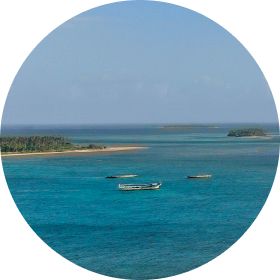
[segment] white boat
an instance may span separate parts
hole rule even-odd
[[[126,191],[135,190],[148,190],[159,189],[159,187],[163,184],[160,182],[156,183],[144,184],[119,184],[119,189]]]
[[[208,178],[213,176],[211,175],[198,175],[194,176],[188,176],[188,178]]]
[[[138,175],[134,174],[124,174],[122,175],[108,176],[105,178],[125,178],[138,177]]]

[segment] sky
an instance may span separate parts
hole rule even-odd
[[[273,97],[262,71],[247,50],[233,36],[220,26],[206,17],[185,8],[170,4],[158,2],[137,1],[135,2],[121,2],[105,5],[88,11],[69,20],[50,33],[32,52],[23,64],[14,80],[7,98],[2,118],[2,125],[31,124],[121,124],[146,123],[256,123],[277,122],[278,118]]]

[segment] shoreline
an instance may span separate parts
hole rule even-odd
[[[265,136],[228,136],[226,137],[237,138],[261,138],[270,137],[267,135]]]
[[[122,154],[123,153],[135,153],[148,148],[143,146],[137,145],[131,145],[127,144],[129,145],[113,145],[108,147],[104,149],[98,149],[78,150],[74,150],[58,152],[46,152],[24,153],[17,153],[1,155],[1,158],[24,158],[45,157],[51,157],[72,156],[76,156],[97,155]]]

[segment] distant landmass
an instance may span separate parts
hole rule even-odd
[[[267,136],[267,131],[264,129],[262,128],[250,127],[248,128],[230,129],[228,134],[227,135],[227,136],[232,137],[260,137]]]
[[[210,124],[206,125],[204,124],[170,124],[168,125],[164,125],[162,128],[163,131],[174,132],[199,132],[207,130],[210,131],[215,131],[218,129],[218,125],[216,124]]]
[[[164,125],[164,128],[181,128],[185,127],[190,128],[196,127],[201,128],[216,127],[219,126],[215,124],[214,126],[214,124],[212,125],[196,124],[167,124],[169,125]]]

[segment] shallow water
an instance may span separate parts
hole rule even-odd
[[[50,247],[69,260],[89,270],[108,276],[130,279],[151,279],[172,276],[189,271],[204,264],[221,254],[241,237],[258,215],[266,200],[274,180],[279,154],[279,138],[275,126],[271,137],[255,139],[235,138],[226,138],[225,127],[213,131],[167,132],[150,126],[134,128],[70,129],[44,129],[40,133],[61,133],[80,143],[100,142],[106,145],[118,143],[134,143],[146,145],[150,148],[137,153],[124,154],[44,158],[12,159],[2,159],[3,167],[10,191],[21,213],[32,228]],[[146,183],[159,181],[163,183],[159,190],[123,192],[116,187],[120,183]],[[212,174],[212,178],[202,179],[186,179],[187,175],[195,175],[199,173]],[[134,178],[108,179],[104,177],[119,174],[139,174]],[[20,133],[38,133],[35,128],[14,131]]]

